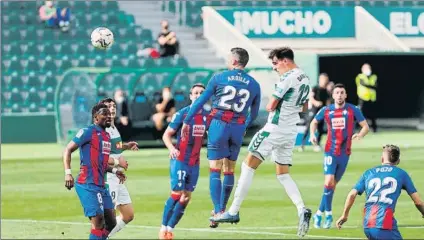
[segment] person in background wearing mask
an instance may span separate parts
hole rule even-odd
[[[358,99],[358,105],[360,109],[364,112],[366,118],[371,119],[371,125],[373,132],[377,132],[377,127],[375,110],[375,106],[377,95],[377,75],[372,73],[371,64],[365,63],[362,67],[362,73],[358,74],[356,78],[357,91]]]
[[[302,145],[299,150],[300,152],[304,151],[304,145],[308,135],[309,131],[309,126],[311,122],[320,109],[330,104],[331,100],[330,98],[331,94],[329,94],[328,90],[329,78],[326,73],[321,73],[319,76],[319,85],[314,87],[311,92],[309,97],[309,101],[310,105],[309,110],[307,117],[306,123],[306,127],[302,141]],[[321,150],[320,144],[321,138],[324,133],[324,124],[322,121],[318,126],[318,144],[314,147],[314,151],[317,152]]]
[[[159,100],[157,104],[155,106],[157,112],[152,116],[152,120],[154,121],[156,129],[159,131],[163,130],[165,124],[171,122],[171,119],[173,115],[176,111],[175,106],[175,101],[173,98],[170,87],[164,87],[162,92],[162,96]]]
[[[129,108],[127,100],[125,96],[125,92],[120,89],[119,89],[115,91],[114,95],[114,99],[116,103],[116,115],[115,124],[118,130],[121,134],[122,135],[122,139],[127,140],[129,139],[129,135],[131,131],[131,128],[129,118]]]

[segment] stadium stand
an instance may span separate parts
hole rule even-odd
[[[37,11],[43,1],[19,1],[7,2],[1,1],[2,14],[1,18],[2,24],[2,77],[1,81],[2,89],[2,113],[33,112],[54,112],[54,96],[57,84],[65,70],[74,67],[127,67],[138,68],[187,67],[188,63],[185,58],[180,56],[172,59],[161,59],[157,61],[146,58],[139,58],[135,56],[138,49],[156,46],[151,30],[135,24],[133,15],[128,14],[120,9],[117,1],[58,1],[58,7],[69,7],[72,13],[71,26],[69,32],[65,33],[55,29],[46,28],[39,22]],[[99,26],[106,26],[114,32],[116,41],[115,46],[109,51],[105,53],[99,50],[94,49],[89,41],[92,30]],[[123,84],[106,84],[105,88],[110,92]],[[120,81],[114,79],[115,83]]]

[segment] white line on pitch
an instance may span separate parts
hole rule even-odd
[[[264,235],[287,236],[297,236],[296,234],[278,233],[271,232],[255,231],[243,231],[230,229],[226,230],[222,229],[198,228],[177,228],[177,230],[189,231],[198,232],[207,232],[228,233],[251,234],[260,235]],[[90,225],[89,223],[77,222],[55,221],[38,220],[24,219],[1,219],[2,222],[32,223],[52,224],[73,225]],[[307,237],[314,238],[342,239],[361,239],[363,238],[341,237],[332,236],[312,235],[307,235]],[[152,226],[134,225],[131,224],[125,227],[131,228],[152,229],[160,229],[156,226]]]

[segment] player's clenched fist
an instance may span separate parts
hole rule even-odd
[[[74,179],[72,175],[70,174],[66,174],[65,177],[65,187],[69,190],[71,190],[73,188],[74,184]]]
[[[119,170],[117,170],[115,174],[116,174],[116,175],[120,181],[121,184],[125,182],[126,178],[126,176],[123,171]]]
[[[128,162],[124,159],[122,155],[119,157],[119,166],[120,166],[126,170],[128,169]]]

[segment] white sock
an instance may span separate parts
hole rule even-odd
[[[234,215],[235,215],[239,212],[241,205],[245,198],[247,194],[253,180],[255,169],[252,168],[243,162],[242,164],[240,176],[235,192],[233,201],[231,206],[229,210],[229,214]]]
[[[281,175],[277,175],[277,178],[281,184],[282,184],[285,189],[287,194],[297,208],[298,210],[298,215],[300,216],[305,206],[303,201],[299,190],[296,184],[293,180],[289,174],[279,174]]]
[[[323,214],[324,213],[319,210],[317,210],[316,215],[318,216],[322,216]]]
[[[169,226],[167,226],[167,232],[172,232],[173,230],[173,228]]]
[[[119,215],[118,217],[116,217],[117,224],[116,225],[109,234],[109,237],[113,236],[115,234],[121,230],[126,226],[126,224]]]
[[[325,211],[325,215],[327,216],[331,216],[332,215],[332,211]]]
[[[161,225],[160,231],[163,232],[165,232],[167,229],[165,225]]]

